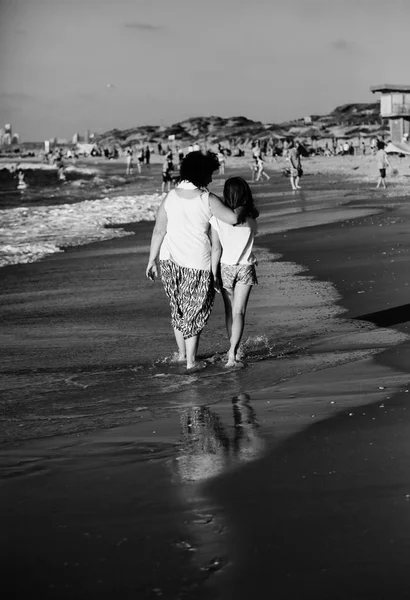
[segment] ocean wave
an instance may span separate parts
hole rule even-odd
[[[4,163],[0,162],[0,170],[4,169],[10,171],[10,173],[14,173],[17,167],[22,170],[39,171],[57,171],[59,167],[55,164],[28,162],[23,162],[19,163],[13,162]],[[65,169],[66,172],[86,175],[95,175],[101,172],[99,168],[91,167],[77,166],[73,164],[66,164]]]
[[[161,198],[158,194],[149,194],[134,196],[120,196],[95,200],[86,200],[79,203],[36,207],[22,207],[0,210],[0,266],[35,262],[51,254],[62,251],[64,247],[75,246],[130,235],[130,233],[120,228],[107,228],[107,226],[154,220]]]

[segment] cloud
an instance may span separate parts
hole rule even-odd
[[[37,101],[36,97],[26,93],[22,92],[13,92],[9,93],[3,92],[5,93],[0,93],[0,102],[7,104],[7,103],[12,104],[22,104]]]
[[[359,50],[356,44],[345,39],[340,38],[340,39],[332,41],[330,45],[332,49],[338,52],[353,53],[358,51]]]
[[[162,27],[148,23],[134,22],[124,23],[124,27],[128,29],[133,29],[141,31],[157,31],[162,29]]]

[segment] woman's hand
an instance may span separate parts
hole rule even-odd
[[[158,267],[155,261],[149,261],[146,271],[146,277],[150,279],[151,281],[155,281],[155,279],[159,277],[159,272]]]

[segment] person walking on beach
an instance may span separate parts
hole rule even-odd
[[[255,181],[260,181],[263,176],[267,180],[271,179],[270,178],[270,177],[266,172],[264,168],[265,167],[265,163],[261,156],[260,152],[256,158],[256,161],[257,169]]]
[[[243,212],[241,218],[235,226],[228,224],[213,216],[210,221],[212,229],[212,270],[214,278],[216,291],[221,291],[225,308],[225,314],[226,328],[230,345],[226,367],[243,366],[240,362],[239,346],[244,330],[246,310],[252,287],[257,281],[255,266],[256,260],[253,251],[254,238],[257,231],[256,218],[260,215],[255,206],[250,188],[247,182],[242,177],[234,177],[226,180],[223,193],[223,199],[226,206],[234,210],[243,207]]]
[[[213,215],[221,221],[234,225],[241,219],[241,208],[236,212],[223,204],[221,200],[207,189],[213,174],[219,167],[217,156],[213,153],[191,152],[182,160],[179,184],[166,195],[157,212],[156,221],[152,236],[146,276],[153,281],[160,275],[170,303],[171,319],[178,350],[174,358],[178,362],[186,362],[187,370],[202,368],[206,364],[197,362],[196,358],[200,335],[210,315],[214,299],[214,290],[211,266],[211,244],[209,234],[209,221]]]
[[[391,167],[391,166],[384,148],[385,148],[385,143],[379,140],[377,142],[377,151],[376,155],[379,172],[379,177],[378,182],[376,187],[380,188],[381,184],[385,189],[387,187],[385,181],[386,175],[386,171],[387,167]]]
[[[301,185],[300,187],[299,184],[300,179],[303,174],[301,163],[301,158],[299,146],[300,146],[298,142],[291,140],[288,146],[288,157],[290,164],[290,178],[291,186],[293,190],[301,189]]]

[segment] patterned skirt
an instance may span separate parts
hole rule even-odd
[[[184,339],[197,335],[202,331],[211,313],[214,300],[214,291],[211,271],[182,267],[170,260],[160,261],[162,283],[170,302],[172,326],[182,332]]]

